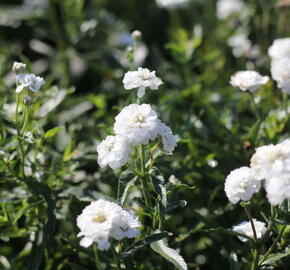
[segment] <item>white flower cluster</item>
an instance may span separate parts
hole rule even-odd
[[[138,68],[138,70],[136,71],[130,71],[125,74],[123,81],[124,87],[126,90],[130,90],[136,88],[138,88],[137,95],[138,99],[144,96],[146,88],[148,87],[152,90],[158,90],[159,87],[162,83],[161,79],[159,78],[155,75],[155,71],[150,72],[147,68]]]
[[[149,104],[130,104],[122,109],[115,119],[114,130],[115,136],[109,136],[97,146],[98,158],[98,162],[101,167],[109,166],[113,169],[119,168],[126,164],[130,155],[132,147],[143,144],[145,145],[154,140],[159,136],[161,136],[164,152],[170,156],[176,146],[176,136],[174,136],[170,128],[159,119],[156,113]],[[123,81],[125,89],[130,90],[128,89],[138,88],[137,98],[142,97],[145,93],[145,89],[148,87],[155,91],[163,82],[155,75],[155,71],[151,72],[147,69],[139,68],[137,71],[130,71],[125,74]]]
[[[232,230],[238,233],[240,233],[252,238],[254,238],[254,235],[252,227],[250,222],[245,222],[247,221],[243,222],[238,225],[234,226]],[[267,229],[265,223],[258,221],[255,219],[253,219],[253,223],[255,228],[257,238],[260,239],[265,233]],[[244,237],[240,236],[237,237],[243,242],[246,242],[248,239]]]
[[[16,93],[20,93],[21,92],[25,89],[27,89],[32,92],[38,92],[41,87],[45,82],[43,78],[35,75],[36,74],[29,74],[23,73],[25,70],[26,66],[27,65],[22,63],[16,62],[14,62],[12,70],[16,73],[16,82],[17,84]]]
[[[241,0],[219,0],[218,2],[217,0],[216,10],[216,14],[218,19],[222,20],[227,19],[230,15],[240,13],[243,8],[245,7],[245,3]]]
[[[253,92],[257,91],[261,86],[265,84],[269,81],[269,77],[260,75],[258,72],[249,70],[247,71],[241,71],[237,72],[232,76],[231,77],[230,84],[235,87],[237,87],[244,91],[249,90],[247,91]]]
[[[247,201],[251,199],[252,195],[256,192],[258,192],[261,186],[261,182],[264,181],[264,185],[267,193],[267,197],[270,204],[275,205],[281,204],[286,199],[290,199],[290,139],[287,139],[276,145],[268,145],[257,148],[251,159],[250,168],[246,167],[242,167],[231,172],[226,179],[225,184],[225,191],[228,198],[234,204],[240,200]]]
[[[158,118],[156,113],[149,104],[130,104],[122,109],[115,119],[114,130],[116,136],[109,136],[97,146],[98,158],[98,162],[101,167],[108,165],[113,169],[122,167],[128,160],[132,147],[142,144],[144,145],[157,138],[159,134],[162,138],[163,146],[165,154],[171,154],[176,145],[176,138],[172,133],[171,129],[167,126]]]
[[[270,145],[264,146],[257,148],[255,153],[251,159],[251,166],[256,172],[258,179],[265,181],[265,187],[267,192],[267,196],[269,201],[272,205],[277,205],[282,203],[286,199],[290,198],[290,139],[287,139],[282,142],[276,145]]]
[[[271,58],[271,71],[272,77],[277,83],[278,88],[280,88],[284,94],[285,93],[290,94],[290,38],[281,38],[275,40],[268,50],[268,53]]]
[[[89,205],[84,208],[82,212],[77,218],[77,226],[81,229],[77,237],[82,237],[80,245],[86,248],[90,246],[94,243],[97,243],[99,250],[107,250],[110,246],[109,238],[113,238],[117,240],[120,240],[124,238],[135,238],[140,233],[140,229],[141,225],[139,221],[137,216],[132,213],[125,210],[115,203],[107,201],[103,199],[99,199],[98,201],[93,202]]]

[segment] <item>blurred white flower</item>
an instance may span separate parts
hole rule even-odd
[[[162,138],[162,140],[163,148],[166,154],[171,155],[174,150],[174,149],[177,145],[177,139],[175,135],[173,135],[172,131],[166,124],[162,123],[160,125],[160,134]]]
[[[77,225],[80,229],[80,234],[79,232],[78,237],[83,237],[81,241],[80,240],[80,245],[87,248],[94,243],[97,243],[99,250],[107,250],[110,246],[109,238],[111,237],[118,240],[122,239],[126,237],[131,238],[136,237],[139,233],[139,228],[142,226],[135,215],[128,212],[115,203],[107,201],[103,199],[99,199],[98,201],[93,202],[89,205],[84,208],[82,212],[77,218]]]
[[[216,14],[218,19],[222,20],[227,18],[231,15],[236,13],[236,14],[240,13],[243,8],[244,8],[245,4],[242,0],[220,0],[217,2],[216,9]]]
[[[19,93],[26,88],[27,88],[32,92],[38,92],[41,87],[45,82],[43,78],[35,75],[36,74],[25,74],[21,73],[16,76],[16,80],[19,85],[18,86],[16,89],[16,93]]]
[[[157,5],[162,8],[167,8],[169,9],[179,7],[185,6],[189,1],[190,0],[156,0]]]
[[[261,186],[261,182],[256,179],[255,171],[252,169],[248,167],[242,167],[231,171],[231,172],[227,177],[225,183],[225,187],[224,187],[226,194],[228,198],[231,203],[236,204],[239,200],[246,201],[250,200],[254,193],[258,192]]]
[[[121,111],[116,117],[114,128],[114,132],[118,135],[125,137],[128,141],[128,142],[134,146],[140,144],[147,144],[151,140],[155,139],[159,133],[160,129],[160,121],[157,116],[156,112],[153,110],[149,104],[144,104],[140,105],[136,104],[131,104],[131,105],[124,107]]]
[[[244,234],[248,236],[249,237],[254,238],[253,229],[252,231],[251,223],[246,221],[244,222],[243,222],[238,225],[234,226],[232,230],[236,232]],[[258,221],[255,219],[253,219],[253,221],[257,237],[259,239],[264,235],[267,229],[265,223]],[[244,237],[238,236],[239,239],[243,242],[249,241],[248,240],[248,239]]]
[[[97,146],[98,158],[98,163],[100,167],[104,167],[107,165],[113,169],[119,168],[123,166],[128,160],[131,150],[131,148],[124,137],[120,136],[116,135],[118,136],[107,136],[105,140],[104,140]]]
[[[14,73],[15,72],[16,74],[20,73],[23,73],[25,70],[26,66],[27,65],[19,62],[14,62],[13,65],[12,69]]]
[[[235,87],[237,87],[244,91],[249,90],[250,92],[254,92],[258,90],[261,86],[265,84],[269,81],[269,77],[267,76],[261,76],[258,72],[254,71],[238,71],[240,72],[236,72],[233,76],[231,76],[230,84]]]
[[[271,205],[278,205],[282,203],[285,199],[289,199],[290,197],[290,173],[289,169],[287,173],[285,173],[277,174],[271,177],[266,181],[265,186],[268,200]],[[290,163],[288,160],[288,169],[289,167],[290,169]]]
[[[255,170],[257,175],[257,180],[267,180],[271,178],[276,175],[282,176],[283,174],[287,176],[290,169],[290,139],[288,139],[276,145],[271,144],[266,146],[258,147],[255,152],[251,159],[251,168]]]
[[[269,47],[268,52],[269,56],[273,59],[271,60],[279,60],[285,58],[290,58],[290,38],[282,38],[274,40],[273,44]]]
[[[282,92],[290,94],[290,58],[282,58],[284,59],[276,60],[272,61],[271,66],[271,71],[272,77],[277,83],[278,88],[281,88]]]
[[[162,83],[161,79],[160,79],[155,75],[155,71],[150,72],[148,69],[144,68],[138,68],[138,71],[130,71],[125,74],[123,81],[124,86],[126,90],[130,90],[134,88],[138,88],[137,96],[139,98],[143,97],[145,93],[145,89],[148,87],[152,89],[153,90],[157,90]]]
[[[250,51],[252,46],[251,41],[250,41],[245,33],[238,33],[228,39],[228,45],[232,48],[232,52],[235,57],[240,57],[245,55]]]

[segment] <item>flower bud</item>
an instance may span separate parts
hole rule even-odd
[[[27,106],[31,105],[33,100],[31,96],[27,95],[26,95],[24,96],[23,97],[23,103],[26,107]]]
[[[137,30],[136,30],[132,32],[132,37],[135,41],[139,41],[141,39],[142,35],[141,31]]]
[[[14,62],[13,65],[12,69],[14,73],[15,72],[16,74],[23,73],[25,70],[26,66],[27,65],[19,62]]]

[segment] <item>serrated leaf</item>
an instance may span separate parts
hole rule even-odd
[[[159,254],[167,260],[169,261],[176,266],[177,269],[182,270],[188,270],[187,265],[182,256],[178,254],[176,250],[173,249],[168,247],[165,243],[164,240],[160,240],[150,244],[150,246],[155,252]]]
[[[64,127],[57,127],[53,128],[49,130],[45,133],[44,138],[47,139],[54,137],[58,132],[64,129]]]
[[[167,232],[163,232],[161,233],[157,233],[146,237],[141,240],[137,241],[137,242],[130,246],[125,250],[122,252],[121,257],[126,257],[134,253],[141,248],[152,243],[156,241],[158,241],[168,236],[169,235]]]

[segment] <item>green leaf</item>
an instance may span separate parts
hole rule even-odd
[[[286,251],[288,252],[282,253],[277,253],[269,255],[267,259],[261,262],[259,262],[259,265],[264,266],[272,265],[281,260],[281,259],[290,255],[290,250]]]
[[[45,133],[44,138],[47,139],[54,137],[59,131],[64,130],[64,127],[57,127],[53,128],[49,130]]]
[[[122,257],[126,257],[131,255],[141,248],[152,243],[156,241],[158,241],[168,236],[169,235],[167,232],[163,232],[161,233],[157,233],[146,237],[141,240],[138,241],[132,245],[122,252],[120,256]]]
[[[133,185],[137,178],[134,174],[132,170],[128,169],[124,171],[123,171],[119,177],[118,184],[117,202],[121,204],[123,206],[127,197],[128,193],[130,189]]]
[[[159,254],[167,260],[173,264],[174,264],[177,269],[182,270],[187,270],[187,265],[183,258],[173,249],[168,247],[165,243],[163,239],[162,240],[156,241],[155,242],[150,244],[150,246],[155,252]]]

